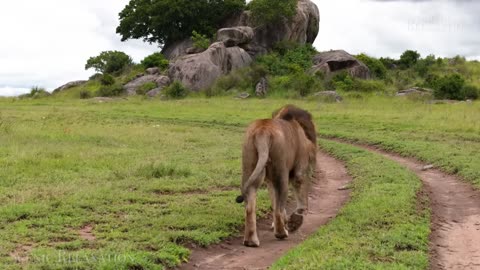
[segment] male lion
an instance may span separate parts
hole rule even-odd
[[[316,139],[316,135],[311,141],[307,136],[299,119],[302,114],[298,114],[302,110],[311,122],[311,115],[307,112],[290,105],[279,110],[272,119],[257,120],[248,127],[243,145],[242,160],[242,184],[241,189],[242,195],[237,198],[238,203],[245,201],[246,217],[244,245],[251,247],[258,247],[260,243],[257,235],[255,210],[256,206],[256,192],[266,177],[273,210],[274,224],[273,223],[275,238],[282,239],[288,237],[287,224],[290,231],[298,229],[303,221],[303,215],[307,213],[308,201],[309,173],[316,154],[316,145],[312,142]],[[293,185],[297,202],[297,209],[287,221],[286,208],[289,178]],[[287,110],[295,111],[293,109],[298,110],[297,114],[292,113],[288,115]]]

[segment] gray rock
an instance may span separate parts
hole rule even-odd
[[[237,26],[239,27],[223,28],[217,31],[217,41],[223,42],[226,47],[231,47],[249,43],[251,42],[254,36],[254,31],[251,27],[245,26]]]
[[[323,100],[325,101],[338,102],[342,102],[343,100],[343,98],[335,91],[322,91],[314,94],[315,97],[319,97]]]
[[[434,165],[430,165],[432,164],[423,166],[421,170],[424,171],[426,171],[434,168]]]
[[[186,50],[192,47],[193,47],[193,41],[189,38],[182,40],[168,44],[165,45],[162,50],[162,54],[164,55],[166,59],[171,60],[187,54]]]
[[[256,87],[255,92],[258,97],[266,97],[266,96],[268,92],[268,82],[266,78],[264,77],[263,76],[257,84]]]
[[[157,75],[146,75],[134,79],[128,83],[124,85],[124,90],[126,91],[127,95],[136,95],[136,92],[138,88],[147,83],[152,82],[156,83],[158,87],[162,89],[166,86],[170,84],[170,79],[166,76],[155,74]]]
[[[343,50],[335,50],[333,51],[323,52],[316,55],[313,59],[314,64],[310,71],[312,73],[322,72],[327,76],[339,71],[346,70],[351,76],[363,79],[368,79],[372,77],[370,71],[366,65],[349,54]]]
[[[71,88],[82,85],[88,82],[89,81],[83,80],[79,80],[77,81],[73,81],[59,87],[52,92],[58,92],[66,90],[70,88]]]
[[[252,59],[248,53],[239,47],[226,48],[223,42],[215,42],[207,50],[201,53],[189,55],[186,55],[177,59],[170,65],[169,72],[169,77],[173,80],[177,80],[192,91],[198,91],[206,89],[212,85],[217,78],[233,70],[247,66],[252,62]]]
[[[206,49],[194,47],[191,47],[186,50],[186,54],[195,54],[200,53],[206,50]]]
[[[250,11],[245,11],[242,13],[229,19],[224,25],[224,27],[229,27],[248,26],[254,29],[254,36],[252,41],[247,44],[240,46],[253,56],[257,56],[266,53],[271,50],[276,43],[283,41],[289,41],[304,44],[308,43],[312,45],[317,36],[319,31],[320,14],[317,5],[309,0],[298,0],[297,12],[292,19],[279,22],[273,24],[258,26],[253,22]]]
[[[163,87],[159,87],[154,89],[153,89],[146,93],[147,96],[150,97],[155,97],[160,94],[163,89]]]
[[[417,87],[413,87],[408,89],[402,90],[397,92],[396,96],[401,96],[418,95],[431,95],[433,94],[433,90],[432,89]]]
[[[229,72],[233,70],[248,66],[253,62],[253,61],[252,57],[243,49],[239,47],[230,47],[226,49],[227,51],[227,59],[226,68],[225,72]]]
[[[224,74],[224,70],[226,69],[227,51],[225,46],[222,42],[218,42],[211,45],[207,50],[202,53],[182,56],[172,63],[169,68],[169,77],[173,80],[178,80],[186,87],[193,91],[197,91],[205,89],[212,85],[217,78]]]
[[[150,75],[154,75],[160,73],[160,71],[158,67],[152,67],[154,68],[150,68],[146,69],[146,74]]]
[[[236,98],[241,99],[246,99],[250,97],[250,94],[246,92],[243,92],[236,96]]]
[[[157,84],[157,86],[163,88],[170,85],[171,83],[171,81],[169,77],[167,76],[159,76],[155,81]]]

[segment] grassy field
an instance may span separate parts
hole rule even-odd
[[[243,222],[243,208],[234,203],[240,180],[240,147],[244,128],[252,119],[269,117],[271,111],[287,103],[294,103],[311,111],[315,116],[319,132],[323,135],[370,143],[431,162],[450,172],[457,173],[480,188],[480,103],[428,104],[401,99],[372,96],[351,98],[340,104],[319,103],[313,100],[295,101],[280,99],[248,100],[191,98],[178,101],[167,101],[136,99],[100,103],[91,100],[53,99],[24,100],[0,99],[0,265],[2,269],[68,269],[155,269],[175,265],[187,259],[190,245],[209,245],[237,231]],[[372,239],[387,244],[385,251],[376,246],[370,250],[373,257],[403,266],[422,268],[426,265],[424,241],[426,214],[414,212],[412,207],[399,212],[396,220],[420,217],[415,223],[398,223],[394,230],[381,237],[373,234]],[[335,144],[325,143],[330,152],[347,161],[349,168],[359,182],[354,191],[361,202],[361,193],[383,188],[380,182],[386,179],[369,171],[372,160],[379,158]],[[418,189],[418,179],[386,161],[380,163],[378,168],[403,176],[396,180],[405,189],[404,206],[412,206],[413,193]],[[343,226],[357,225],[355,220],[338,220],[305,244],[305,253],[309,254],[315,239],[322,241]],[[259,212],[268,210],[267,196],[264,191],[260,197]],[[392,249],[397,243],[409,246],[413,240],[415,245],[408,251],[402,248],[392,256]],[[402,237],[402,232],[420,227],[415,239]],[[378,216],[378,223],[391,222],[384,216]],[[289,258],[279,262],[278,267],[289,264]],[[361,245],[365,239],[357,239],[356,244]],[[338,241],[339,246],[349,244]]]
[[[323,227],[306,241],[291,251],[274,265],[271,269],[428,269],[428,240],[430,219],[429,210],[424,208],[425,204],[425,198],[416,198],[421,188],[421,182],[414,174],[401,166],[378,155],[350,146],[322,140],[320,146],[337,158],[346,162],[349,172],[354,176],[353,189],[351,200],[329,224]]]

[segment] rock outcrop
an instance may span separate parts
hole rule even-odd
[[[264,77],[263,76],[257,84],[255,90],[256,95],[259,97],[266,97],[268,93],[268,82],[266,78]]]
[[[162,89],[170,84],[170,80],[171,79],[166,76],[161,75],[157,73],[158,74],[149,74],[141,76],[140,76],[136,78],[124,85],[124,90],[126,91],[127,95],[136,95],[137,93],[137,89],[138,89],[144,85],[144,84],[154,82],[157,86],[158,87],[152,90],[147,94],[150,96],[154,96],[158,94]],[[155,92],[151,91],[155,90]]]
[[[207,50],[200,52],[193,47],[193,43],[190,38],[165,46],[162,52],[171,62],[169,69],[169,76],[171,80],[178,80],[185,86],[194,91],[198,91],[209,88],[219,76],[227,74],[233,70],[250,65],[255,57],[268,52],[279,42],[284,41],[296,42],[302,44],[313,43],[318,34],[320,17],[318,7],[310,0],[299,0],[296,14],[290,20],[286,19],[278,23],[258,26],[254,24],[250,11],[245,11],[227,20],[217,32],[217,41],[210,46]]]
[[[59,87],[53,91],[54,93],[62,91],[78,86],[82,85],[88,82],[89,81],[83,80],[79,80],[77,81],[73,81]]]
[[[369,68],[363,63],[354,57],[343,50],[335,50],[333,51],[323,52],[318,54],[314,56],[313,61],[314,65],[310,71],[313,73],[321,72],[328,76],[333,73],[340,71],[345,70],[353,77],[355,77],[363,79],[367,79],[371,78],[371,74]]]
[[[343,100],[343,98],[335,91],[323,91],[316,93],[312,96],[319,97],[320,101],[331,102],[342,102]]]
[[[196,54],[182,56],[169,65],[169,77],[173,80],[178,80],[185,86],[191,90],[198,91],[205,89],[211,86],[216,79],[222,75],[226,74],[235,69],[249,65],[253,61],[249,54],[239,47],[235,47],[227,48],[223,42],[216,42],[209,47],[206,51]]]
[[[408,89],[398,91],[396,95],[397,96],[403,96],[416,95],[425,96],[429,95],[433,95],[433,91],[432,89],[417,87],[413,87]]]

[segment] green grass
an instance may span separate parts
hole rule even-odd
[[[330,104],[309,100],[263,99],[237,100],[227,97],[208,99],[193,97],[182,100],[161,101],[136,98],[103,103],[92,101],[57,97],[31,100],[0,99],[0,245],[0,269],[64,269],[68,267],[75,269],[121,269],[138,268],[153,269],[176,264],[187,259],[190,245],[206,245],[217,242],[238,231],[243,222],[243,208],[234,203],[240,181],[240,150],[244,127],[255,118],[269,118],[272,111],[287,103],[294,103],[314,113],[319,132],[325,136],[332,136],[376,144],[385,148],[432,162],[451,172],[455,172],[479,186],[480,103],[469,103],[434,105],[400,99],[362,95],[357,98],[352,94],[343,104]],[[78,233],[85,225],[92,225],[96,241],[84,240]],[[31,260],[18,265],[10,254],[16,250]],[[268,210],[267,196],[262,192],[259,205],[260,213]],[[402,173],[402,179],[412,184],[412,190],[416,190],[417,181]],[[423,258],[408,264],[403,260],[395,260],[405,265],[421,265]],[[386,249],[384,253],[373,253],[380,258],[390,257]],[[408,218],[412,213],[406,209],[400,213]],[[398,234],[410,230],[406,227],[400,227]],[[32,249],[22,253],[20,249]]]
[[[354,180],[352,185],[353,189],[350,202],[341,210],[338,216],[308,239],[275,263],[272,269],[428,269],[428,241],[430,218],[429,210],[417,206],[417,195],[421,188],[421,182],[414,174],[403,167],[376,154],[370,153],[352,146],[321,140],[320,145],[334,156],[346,162],[347,167]]]

